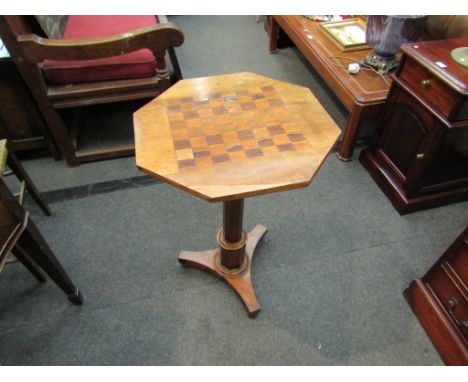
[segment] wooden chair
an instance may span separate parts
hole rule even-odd
[[[39,19],[32,16],[0,16],[0,35],[22,76],[29,88],[47,124],[50,131],[68,164],[74,166],[82,162],[107,158],[134,154],[134,143],[84,151],[79,150],[79,135],[77,140],[67,129],[57,110],[133,100],[153,98],[165,90],[182,77],[174,48],[181,45],[184,40],[183,32],[176,24],[168,22],[146,26],[109,36],[100,38],[74,39],[61,39],[59,26],[52,30],[41,31]],[[96,65],[97,60],[128,56],[149,48],[155,60],[154,75],[144,75],[132,74],[133,78],[95,78],[101,71],[91,70],[82,78],[78,78],[78,82],[62,83],[64,78],[50,78],[51,64],[66,61],[80,62],[80,66]],[[57,24],[76,25],[76,18],[85,16],[62,17]],[[166,54],[170,59],[174,72],[171,80],[166,62]],[[87,75],[94,78],[89,81],[85,80]],[[65,80],[73,75],[65,74]]]
[[[0,273],[8,257],[11,253],[34,275],[39,282],[46,282],[45,274],[49,276],[66,294],[71,302],[76,305],[81,305],[83,301],[82,295],[79,289],[71,280],[52,251],[43,237],[30,218],[28,212],[20,205],[6,185],[1,177],[0,180]]]

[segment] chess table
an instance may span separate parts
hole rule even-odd
[[[310,183],[339,136],[340,130],[319,103],[309,89],[251,73],[236,73],[219,76],[182,80],[134,113],[136,163],[139,169],[178,188],[211,202],[223,201],[223,226],[217,233],[218,248],[199,252],[181,251],[179,257],[179,262],[184,265],[202,269],[225,281],[238,294],[245,306],[250,317],[255,317],[260,310],[255,294],[251,277],[251,266],[255,247],[268,230],[262,225],[257,225],[248,234],[243,228],[244,198],[284,190],[305,187]]]

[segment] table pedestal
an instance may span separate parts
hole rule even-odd
[[[258,243],[267,232],[267,228],[261,225],[256,225],[247,235],[243,228],[243,213],[244,199],[229,201],[223,202],[223,228],[218,231],[217,238],[219,247],[211,250],[195,252],[185,251],[181,251],[179,255],[179,262],[183,265],[201,269],[212,274],[227,283],[238,295],[246,307],[249,317],[254,318],[261,309],[256,298],[251,279],[251,265],[254,252]]]

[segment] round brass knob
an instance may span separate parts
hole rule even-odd
[[[420,153],[416,154],[416,159],[423,159],[425,155],[424,153]]]
[[[428,79],[423,80],[421,81],[421,85],[427,88],[430,86],[430,80]]]

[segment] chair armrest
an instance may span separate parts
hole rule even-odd
[[[41,62],[46,59],[57,60],[79,60],[94,59],[122,55],[137,50],[146,48],[152,50],[155,56],[161,56],[169,48],[182,45],[184,41],[184,34],[178,25],[174,23],[169,22],[162,24],[158,24],[133,30],[128,32],[98,39],[72,40],[49,39],[40,37],[34,34],[21,35],[17,37],[18,42],[22,49],[25,56],[28,61],[35,63]]]

